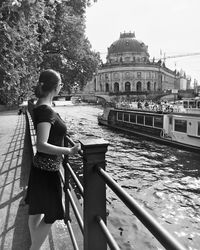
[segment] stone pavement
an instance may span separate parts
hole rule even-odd
[[[24,206],[23,200],[27,184],[30,166],[30,161],[26,158],[29,156],[28,151],[29,147],[25,144],[27,140],[25,142],[25,127],[26,125],[24,116],[18,116],[16,111],[6,111],[0,112],[0,183],[0,216],[1,220],[0,227],[0,250],[9,249],[16,250],[21,249],[27,249],[30,244],[30,239],[27,221],[28,216],[27,211],[27,206]]]
[[[30,236],[28,226],[28,206],[24,204],[24,197],[26,193],[26,190],[31,163],[32,155],[31,157],[30,143],[28,131],[26,128],[26,120],[24,115],[17,115],[17,110],[12,111],[4,111],[0,112],[0,250],[28,250],[30,246]],[[65,249],[70,250],[74,249],[72,246],[68,231],[63,221],[58,221],[53,225],[52,229],[41,250],[63,250]]]

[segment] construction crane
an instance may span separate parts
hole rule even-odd
[[[163,58],[155,59],[156,60],[163,60],[165,62],[166,59],[176,58],[181,57],[193,56],[197,56],[200,55],[200,52],[196,52],[192,53],[182,54],[171,56],[164,56]]]

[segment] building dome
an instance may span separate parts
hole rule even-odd
[[[143,63],[149,61],[149,57],[148,48],[143,42],[135,38],[135,33],[129,32],[127,33],[125,32],[120,34],[120,38],[116,41],[112,43],[110,47],[108,49],[107,59],[107,63],[115,64],[118,63],[128,63],[132,62]]]
[[[148,53],[148,47],[141,41],[136,39],[135,37],[135,33],[134,33],[128,32],[130,33],[122,33],[120,34],[120,38],[116,41],[112,43],[110,47],[108,49],[108,54],[119,53],[130,52],[138,54],[139,53]]]

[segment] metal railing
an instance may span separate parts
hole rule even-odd
[[[114,250],[119,250],[120,248],[106,225],[106,185],[111,188],[111,189],[131,211],[135,215],[163,246],[166,250],[185,250],[185,248],[171,235],[148,213],[126,192],[107,174],[105,170],[106,164],[105,155],[107,151],[108,142],[102,139],[90,138],[89,139],[80,141],[81,145],[81,150],[80,154],[83,160],[83,186],[71,167],[67,156],[64,157],[63,162],[63,166],[64,172],[60,171],[60,175],[64,186],[65,198],[65,223],[68,229],[74,249],[78,250],[79,246],[77,242],[77,238],[72,228],[71,221],[71,212],[73,211],[83,237],[83,250],[107,250],[107,245]],[[72,187],[72,180],[79,192],[79,193],[83,198],[83,207],[79,204],[75,193]],[[73,146],[74,142],[68,137],[66,137],[65,142],[66,147],[69,144]],[[31,136],[34,136],[34,128],[30,126]],[[28,112],[27,114],[29,123],[33,125]],[[32,140],[33,144],[36,140]]]

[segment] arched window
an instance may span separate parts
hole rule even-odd
[[[104,91],[103,90],[103,87],[101,82],[100,84],[100,92]]]
[[[119,92],[119,84],[120,83],[116,82],[114,84],[114,91],[115,93]]]
[[[125,92],[130,92],[131,90],[130,82],[126,82],[125,85]]]
[[[106,83],[106,92],[109,92],[109,85],[110,84]]]
[[[148,80],[147,85],[147,91],[151,91],[151,84]]]
[[[154,82],[154,90],[155,92],[157,87],[156,86],[156,82]]]
[[[143,91],[142,90],[142,85],[140,81],[138,82],[137,83],[137,87],[136,85],[137,92]]]

